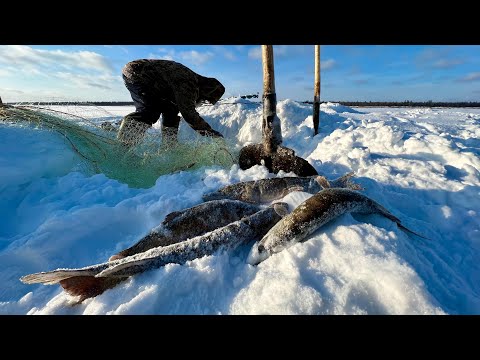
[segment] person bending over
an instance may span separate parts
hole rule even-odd
[[[161,114],[163,119],[162,126],[162,142],[176,142],[180,120],[179,111],[190,127],[203,136],[223,137],[221,133],[213,129],[196,111],[196,107],[206,101],[215,105],[225,92],[225,87],[217,79],[203,76],[196,73],[184,65],[174,61],[150,59],[141,59],[129,62],[123,67],[122,74],[125,86],[129,91],[135,106],[136,110],[123,118],[117,136],[120,141],[130,146],[138,144],[143,138],[145,133],[159,118]]]

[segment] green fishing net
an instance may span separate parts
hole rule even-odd
[[[141,142],[136,146],[128,147],[117,140],[118,125],[121,117],[112,115],[103,109],[93,106],[92,110],[101,115],[102,122],[96,122],[81,115],[75,114],[72,108],[80,108],[72,106],[65,111],[60,111],[50,108],[31,105],[16,105],[18,106],[0,107],[0,120],[16,123],[20,122],[57,132],[64,138],[66,143],[78,154],[80,163],[79,169],[89,175],[100,173],[136,188],[147,188],[154,185],[159,176],[180,171],[191,171],[201,167],[215,165],[228,168],[233,164],[238,162],[238,152],[233,144],[223,139],[197,136],[194,140],[163,143],[160,132],[147,131]],[[82,111],[85,112],[87,107],[82,107]]]

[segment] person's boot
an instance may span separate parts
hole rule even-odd
[[[162,145],[169,147],[177,144],[177,141],[178,129],[179,128],[173,127],[162,126]]]
[[[141,142],[146,132],[150,126],[148,124],[134,120],[129,117],[125,117],[121,124],[117,135],[117,139],[127,146],[134,146]]]

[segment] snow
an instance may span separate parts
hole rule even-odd
[[[277,104],[277,114],[281,121],[284,145],[293,149],[330,180],[352,171],[357,172],[354,180],[365,188],[363,193],[383,205],[407,227],[430,239],[426,240],[406,234],[391,221],[379,215],[346,214],[325,225],[308,238],[254,266],[246,262],[252,243],[233,250],[190,261],[183,265],[171,264],[133,277],[100,295],[73,307],[71,297],[63,292],[61,286],[27,285],[18,281],[22,275],[59,268],[82,267],[106,261],[111,255],[135,243],[161,222],[168,213],[202,203],[202,195],[232,183],[276,176],[260,165],[242,172],[235,164],[229,169],[206,167],[193,171],[161,176],[150,189],[135,189],[100,174],[88,177],[82,173],[75,154],[57,133],[0,121],[0,314],[480,314],[480,109],[410,108],[351,108],[333,103],[321,104],[320,133],[312,139],[312,106],[284,99]],[[262,105],[242,99],[200,108],[200,113],[213,127],[240,146],[261,141]],[[95,121],[115,121],[132,111],[132,107],[93,107],[81,112]],[[284,198],[291,210],[312,195],[294,191]],[[179,139],[193,132],[182,120]],[[74,108],[56,107],[72,113]]]

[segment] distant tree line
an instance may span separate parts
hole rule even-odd
[[[402,102],[384,101],[383,102],[377,101],[362,101],[364,102],[356,101],[329,101],[333,103],[338,103],[345,106],[366,107],[431,107],[463,107],[461,108],[470,107],[480,107],[480,102],[442,102],[426,101],[422,102],[418,101],[411,101],[407,100]],[[301,103],[313,104],[313,101],[304,101]],[[326,103],[326,101],[322,101],[321,103]]]
[[[36,105],[40,106],[51,105],[62,105],[64,106],[69,105],[73,105],[96,106],[125,106],[134,105],[133,101],[92,101],[86,102],[64,101],[52,101],[48,102],[24,102],[8,103],[14,105]]]
[[[257,98],[259,97],[258,92],[257,94],[243,95],[239,96],[243,99]]]
[[[384,101],[330,101],[328,102],[337,103],[347,106],[364,107],[441,107],[460,107],[464,108],[473,107],[480,107],[480,102],[441,102],[427,101],[423,102],[415,101],[404,101],[402,102]],[[34,104],[39,106],[52,105],[72,105],[95,106],[132,106],[135,104],[131,101],[103,101],[81,102],[76,102],[54,101],[52,102],[27,102],[9,103],[13,105]],[[241,95],[241,99],[259,98],[258,94],[254,94],[250,95]],[[313,101],[302,101],[300,103],[313,104]],[[321,103],[325,103],[328,101],[321,101]]]

